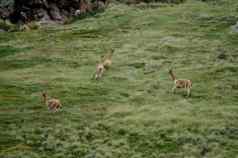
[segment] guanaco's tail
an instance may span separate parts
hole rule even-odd
[[[173,80],[176,80],[176,78],[172,70],[170,68],[169,73],[170,75]]]

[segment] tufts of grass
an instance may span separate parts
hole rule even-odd
[[[7,158],[42,158],[61,158],[65,157],[74,158],[78,157],[117,158],[131,157],[135,158],[200,157],[234,157],[238,155],[237,148],[238,115],[237,98],[238,93],[237,70],[237,34],[231,31],[231,27],[237,20],[236,8],[238,4],[236,0],[226,1],[220,0],[219,3],[189,0],[179,5],[163,5],[163,7],[145,7],[129,6],[121,4],[111,4],[108,9],[101,13],[78,20],[63,26],[48,26],[44,28],[22,32],[5,32],[0,34],[0,148],[0,157]],[[98,81],[91,79],[101,55],[105,55],[110,48],[114,48],[113,65],[104,75],[102,79]],[[186,98],[186,92],[182,89],[172,95],[173,82],[168,73],[169,68],[174,68],[175,75],[179,78],[191,79],[193,83],[192,94],[190,98]],[[50,96],[61,99],[64,108],[56,113],[50,113],[42,102],[41,91],[46,91]]]

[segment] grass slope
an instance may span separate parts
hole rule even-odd
[[[230,26],[235,24],[238,17],[236,8],[238,4],[236,0],[222,1],[216,5],[197,1],[190,0],[180,5],[149,8],[120,5],[111,5],[108,10],[95,16],[80,20],[68,25],[51,27],[22,33],[0,33],[0,40],[0,157],[7,158],[72,158],[76,157],[89,158],[171,158],[200,157],[235,158],[238,154],[238,57],[237,53],[238,35],[230,30]],[[99,58],[110,48],[114,48],[113,66],[100,81],[90,80],[95,69],[95,65]],[[193,82],[192,98],[186,98],[184,90],[179,90],[174,96],[171,92],[172,82],[168,74],[168,68],[173,68],[179,78],[190,78]],[[50,113],[42,103],[41,94],[45,90],[52,96],[60,98],[63,103],[63,110],[57,113]]]

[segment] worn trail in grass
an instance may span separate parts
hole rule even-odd
[[[121,5],[112,5],[104,12],[64,26],[53,26],[38,30],[21,33],[0,33],[0,42],[0,157],[7,157],[56,158],[73,157],[122,158],[193,157],[225,157],[230,158],[238,155],[238,105],[238,64],[237,47],[238,35],[229,28],[236,23],[238,16],[235,8],[238,4],[235,0],[227,2],[221,1],[217,5],[190,0],[183,4],[172,6],[165,6],[153,9]],[[95,70],[95,64],[106,51],[114,47],[113,66],[100,81],[90,80]],[[184,90],[180,90],[175,94],[170,93],[173,83],[168,75],[168,68],[173,68],[179,78],[190,78],[193,82],[192,97],[186,99]],[[50,113],[42,103],[41,92],[46,90],[51,96],[59,97],[63,103],[63,110],[57,113]]]

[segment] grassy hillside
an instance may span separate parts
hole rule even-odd
[[[193,0],[188,0],[185,4],[148,8],[141,6],[111,5],[107,11],[64,26],[53,26],[38,30],[14,33],[0,33],[0,157],[5,158],[131,158],[197,158],[203,157],[214,158],[235,158],[238,154],[238,45],[238,34],[231,31],[230,26],[235,24],[238,19],[237,9],[238,0],[221,1],[217,5]],[[109,48],[114,48],[113,66],[100,81],[90,80],[95,70],[95,66],[101,55],[105,54]],[[192,97],[187,98],[184,91],[180,90],[175,94],[170,93],[173,83],[168,73],[168,68],[173,68],[179,78],[187,78],[193,81]],[[50,113],[42,102],[41,91],[47,91],[50,95],[61,99],[63,103],[63,110],[57,113]]]

